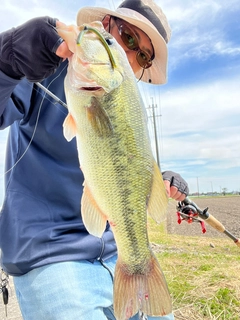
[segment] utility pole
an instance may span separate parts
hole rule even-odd
[[[157,132],[156,123],[155,110],[156,106],[154,106],[153,99],[153,97],[151,97],[152,101],[152,110],[153,118],[154,134],[155,142],[156,154],[156,158],[159,169],[160,167],[159,153],[158,144]]]
[[[213,185],[211,180],[211,189],[213,195]]]
[[[199,185],[198,176],[197,178],[197,188],[198,192],[197,190],[198,196],[199,198]]]

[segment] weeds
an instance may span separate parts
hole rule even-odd
[[[164,225],[159,226],[149,218],[149,234],[153,250],[158,258],[167,280],[173,301],[173,308],[176,320],[240,320],[240,280],[239,247],[237,247],[228,239],[192,237],[185,236],[169,235],[164,231]],[[209,245],[214,242],[214,247]]]

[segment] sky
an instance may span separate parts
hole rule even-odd
[[[168,63],[168,83],[161,86],[139,84],[148,113],[153,148],[154,153],[157,145],[162,170],[170,170],[180,173],[189,185],[190,193],[199,192],[221,192],[224,187],[229,191],[240,191],[240,42],[240,0],[155,0],[161,7],[166,15],[172,30],[172,35],[168,47],[169,56]],[[80,6],[97,6],[112,9],[116,8],[121,2],[113,0],[77,1],[54,0],[48,1],[2,0],[0,15],[0,32],[22,23],[33,17],[47,15],[57,18],[67,24],[75,23],[76,14]],[[3,194],[4,164],[4,157],[7,131],[0,131],[0,201]],[[153,134],[153,121],[152,112],[154,106],[157,136]]]

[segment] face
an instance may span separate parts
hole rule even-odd
[[[109,31],[112,35],[122,47],[126,53],[127,57],[132,68],[134,73],[136,73],[141,70],[142,70],[151,66],[151,61],[154,54],[153,46],[152,46],[150,38],[140,29],[136,27],[121,19],[113,17],[108,16],[104,18],[103,24],[106,30]]]

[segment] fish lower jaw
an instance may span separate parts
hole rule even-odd
[[[95,86],[91,86],[93,87],[80,87],[77,91],[82,93],[83,94],[90,96],[95,96],[96,98],[100,98],[106,93],[104,89],[101,87]]]
[[[92,91],[99,91],[104,89],[101,87],[96,87],[98,86],[94,87],[83,87],[79,88],[79,90]]]

